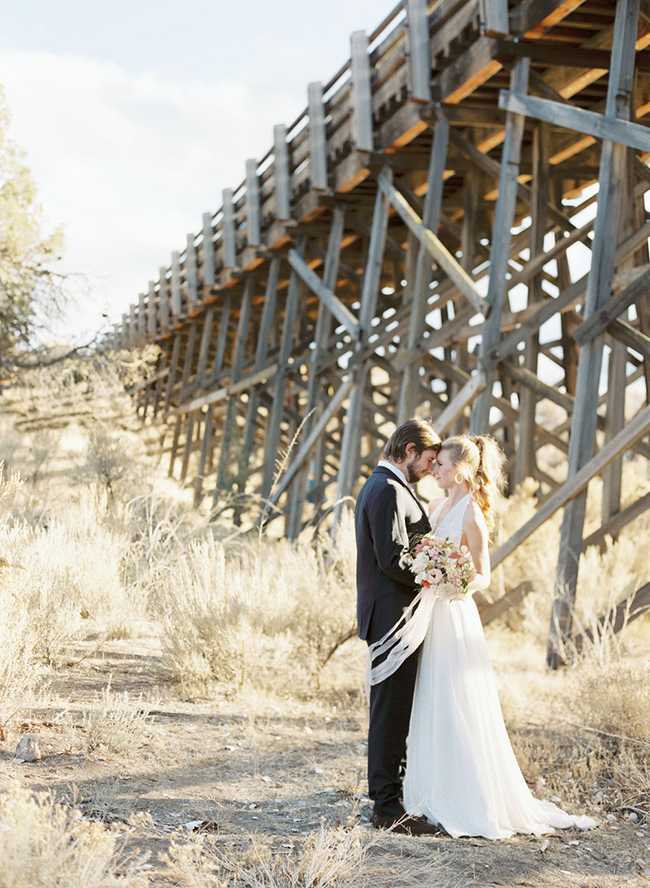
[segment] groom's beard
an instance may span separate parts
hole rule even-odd
[[[422,477],[426,474],[426,471],[419,473],[415,471],[411,465],[407,465],[405,474],[409,483],[414,484],[420,481]]]

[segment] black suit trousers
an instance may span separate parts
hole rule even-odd
[[[374,803],[374,813],[385,816],[400,816],[405,813],[401,799],[403,770],[406,754],[406,744],[419,658],[419,650],[405,660],[398,670],[378,684],[371,687],[370,700],[368,746],[368,775],[369,795]],[[368,641],[372,643],[380,639],[386,630],[385,623],[378,614],[373,614]],[[396,615],[389,627],[400,617]]]

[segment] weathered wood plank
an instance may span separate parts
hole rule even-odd
[[[544,99],[521,94],[515,91],[503,90],[499,96],[499,107],[504,110],[541,120],[601,139],[605,139],[646,152],[650,152],[650,131],[647,127],[624,120],[619,120],[582,109]]]
[[[587,462],[555,491],[527,522],[513,534],[508,541],[495,550],[491,558],[492,568],[496,567],[553,514],[568,503],[585,489],[592,478],[601,473],[606,466],[650,431],[650,407],[647,407],[639,414],[597,454]]]
[[[365,31],[354,31],[351,36],[351,77],[352,99],[352,137],[357,149],[361,150],[372,151],[374,147],[371,82],[371,71],[368,53],[368,39]]]
[[[354,339],[358,339],[360,328],[359,323],[347,306],[331,291],[298,253],[295,249],[289,250],[288,259],[289,263],[292,268],[310,289],[326,306],[339,323],[343,325]]]
[[[428,5],[427,0],[406,0],[407,18],[410,86],[409,91],[412,100],[420,102],[429,102],[431,98],[431,65]]]
[[[425,227],[421,219],[387,177],[386,172],[382,171],[377,178],[377,184],[409,229],[420,241],[453,282],[460,292],[464,295],[477,311],[483,314],[487,314],[487,305],[485,297],[477,289],[472,279],[434,233]]]

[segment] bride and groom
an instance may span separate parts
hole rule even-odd
[[[490,579],[488,544],[495,500],[503,483],[503,454],[495,440],[487,436],[458,436],[442,442],[428,422],[412,419],[399,426],[386,444],[382,459],[362,488],[355,509],[357,552],[358,630],[370,647],[368,763],[369,794],[374,803],[373,826],[413,835],[435,834],[443,830],[453,837],[469,835],[495,839],[521,833],[538,835],[569,826],[588,828],[598,825],[587,817],[570,816],[550,802],[534,799],[518,767],[503,721],[480,618],[471,593],[488,587]],[[467,595],[461,600],[416,596],[417,584],[407,560],[415,539],[430,531],[459,545],[467,545],[476,571]],[[448,497],[430,502],[428,513],[411,487],[430,472]]]

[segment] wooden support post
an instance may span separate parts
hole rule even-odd
[[[257,161],[253,159],[246,160],[246,211],[247,223],[246,228],[248,246],[260,246],[262,242],[261,235],[260,194],[258,175],[257,172]]]
[[[140,293],[139,297],[137,313],[137,328],[138,338],[144,338],[147,332],[147,314],[146,297],[144,293]]]
[[[228,188],[222,191],[222,210],[223,214],[222,223],[222,261],[225,268],[232,269],[237,267],[236,254],[236,231],[232,189]]]
[[[198,280],[197,257],[197,252],[195,244],[195,236],[188,233],[186,241],[185,276],[187,300],[188,305],[192,305],[196,303],[198,299]]]
[[[626,148],[622,144],[604,140],[601,155],[599,181],[598,210],[594,230],[592,267],[589,275],[584,310],[585,323],[605,306],[610,296],[618,228],[619,206],[624,177]],[[564,512],[560,538],[560,548],[555,585],[555,595],[549,631],[547,661],[553,669],[562,663],[563,641],[571,634],[572,610],[576,591],[586,504],[586,492],[582,492],[567,505]],[[600,334],[582,345],[579,361],[575,403],[570,436],[567,480],[571,480],[593,454],[597,418],[598,392],[605,335]],[[606,116],[623,124],[629,117],[634,68],[635,48],[640,0],[620,0],[616,7],[613,45],[607,97]]]
[[[215,263],[213,239],[212,214],[208,212],[203,214],[202,245],[202,276],[204,285],[210,286],[216,284],[215,271]]]
[[[288,146],[286,140],[287,133],[286,126],[281,124],[274,127],[275,187],[277,210],[277,218],[284,221],[291,220],[291,200],[290,179]]]
[[[327,163],[327,151],[325,125],[325,117],[323,101],[323,92],[321,83],[315,82],[308,85],[309,144],[310,158],[310,178],[312,187],[318,190],[327,190],[328,186]]]
[[[514,218],[524,117],[518,114],[508,113],[502,156],[498,196],[493,227],[493,234],[490,255],[490,267],[487,300],[490,312],[484,325],[479,350],[479,359],[488,353],[498,343],[501,333],[501,320],[506,291],[506,277],[509,256],[510,234]],[[488,432],[494,375],[492,370],[487,375],[486,388],[474,403],[470,427],[473,434]],[[517,61],[511,75],[511,87],[518,92],[526,93],[530,66],[530,59],[524,57]]]
[[[422,224],[435,235],[439,227],[444,180],[444,174],[449,138],[449,121],[442,115],[436,125],[428,169],[427,191],[424,204]],[[423,243],[420,242],[416,258],[411,301],[411,313],[407,345],[408,349],[416,348],[420,343],[426,327],[426,316],[428,308],[429,287],[433,278],[431,258]],[[419,362],[413,362],[403,370],[398,403],[397,416],[398,425],[414,415],[417,404],[419,389]]]
[[[608,364],[608,384],[606,398],[605,429],[604,439],[605,443],[612,439],[625,425],[627,348],[625,344],[612,337],[609,344],[610,348]],[[609,465],[603,474],[603,486],[601,520],[604,525],[620,510],[622,478],[622,458]],[[626,153],[626,163],[624,188],[625,192],[621,205],[621,219],[619,231],[619,240],[623,241],[635,231],[635,205],[633,197],[635,179],[634,150],[628,149]],[[619,266],[619,271],[634,268],[635,258],[634,254]]]
[[[373,130],[373,117],[370,62],[368,54],[368,39],[365,31],[354,31],[351,36],[351,70],[352,110],[352,139],[358,150],[372,151],[374,147]]]
[[[202,386],[207,364],[209,347],[211,341],[214,315],[214,308],[211,304],[207,310],[204,319],[195,378],[195,384],[198,388]]]
[[[168,472],[168,477],[172,479],[174,472],[174,468],[177,455],[182,423],[182,415],[179,414],[176,418],[173,437],[170,454],[170,458]]]
[[[232,299],[232,290],[230,289],[225,292],[222,306],[215,355],[208,385],[212,385],[217,379],[222,372],[228,336]]]
[[[369,361],[363,361],[354,365],[352,376],[354,387],[351,391],[342,438],[334,515],[334,528],[338,522],[344,500],[351,495],[358,475],[361,436],[363,427],[363,408],[365,389],[369,368]],[[384,191],[378,188],[375,200],[372,225],[366,260],[360,304],[360,339],[354,351],[360,352],[367,347],[377,302],[388,223],[389,201]],[[390,169],[386,168],[379,175],[392,189],[392,175]]]
[[[207,464],[212,444],[212,437],[214,414],[214,405],[209,405],[205,417],[202,444],[198,468],[194,484],[194,508],[198,508],[202,502],[203,496],[203,486]]]
[[[189,467],[189,462],[193,445],[194,428],[196,423],[196,414],[192,412],[187,417],[186,433],[185,442],[185,446],[181,470],[180,481],[184,482],[187,476]]]
[[[180,254],[177,250],[172,253],[171,291],[172,298],[171,303],[172,315],[177,317],[182,314],[181,272],[180,259]]]
[[[430,46],[428,4],[427,0],[407,0],[408,54],[409,54],[410,98],[419,102],[429,102],[431,98],[431,50]]]
[[[169,289],[167,281],[167,269],[164,267],[160,267],[159,272],[159,323],[161,331],[166,332],[170,326],[170,316]]]
[[[280,258],[274,257],[270,262],[261,319],[256,348],[254,372],[259,373],[265,367],[267,359],[271,332],[275,320],[280,264]],[[245,482],[248,472],[254,441],[260,398],[259,388],[256,384],[249,391],[249,399],[243,438],[242,466],[242,475],[240,479],[240,488]]]
[[[243,368],[251,318],[251,312],[256,280],[254,275],[249,274],[246,278],[240,311],[230,377],[231,384],[238,382]],[[221,445],[213,503],[213,507],[217,503],[220,491],[226,486],[227,480],[230,455],[230,449],[235,425],[238,395],[234,394],[228,397],[226,412],[221,439]]]
[[[157,332],[157,312],[155,286],[154,281],[149,282],[147,301],[147,335],[152,341],[155,337]]]
[[[197,334],[197,322],[193,321],[190,326],[187,340],[183,368],[179,398],[179,404],[182,404],[190,383],[190,379],[194,363],[194,357]]]
[[[533,198],[531,209],[530,260],[544,253],[544,240],[548,223],[546,208],[548,203],[548,167],[550,134],[548,124],[539,123],[535,127],[533,141]],[[536,465],[535,434],[535,415],[537,400],[535,393],[527,386],[520,390],[520,410],[519,429],[514,476],[515,484],[521,484],[526,478],[534,476]],[[538,370],[539,336],[536,332],[526,343],[523,361],[523,367],[535,374]],[[540,304],[544,295],[541,285],[542,276],[541,271],[528,282],[528,306]]]
[[[182,334],[180,331],[175,334],[174,339],[170,364],[170,370],[168,378],[164,406],[165,411],[167,411],[171,403],[173,392],[175,386],[182,342]]]
[[[501,34],[509,34],[508,4],[507,0],[480,0],[481,20],[481,33],[490,35]]]
[[[274,481],[276,463],[281,449],[281,425],[285,411],[285,402],[289,364],[293,347],[294,328],[297,316],[300,290],[298,274],[292,269],[286,298],[280,347],[273,399],[269,417],[263,480],[261,490],[263,503],[262,514],[266,514],[266,503],[271,493]],[[303,256],[307,238],[301,234],[297,247],[297,254]]]
[[[133,303],[130,305],[129,326],[129,348],[135,348],[137,343],[137,324],[136,307]]]
[[[322,357],[327,348],[332,326],[332,315],[326,303],[320,302],[314,337],[314,347],[312,351],[309,372],[307,400],[305,405],[301,441],[306,442],[319,419],[318,413],[322,382],[319,365]],[[336,206],[334,210],[328,240],[328,246],[323,273],[323,285],[330,292],[336,289],[341,247],[344,229],[345,212],[343,206]],[[308,476],[307,469],[302,469],[293,485],[287,535],[291,539],[296,539],[302,527],[302,521]],[[321,482],[321,475],[316,475],[316,481]]]

